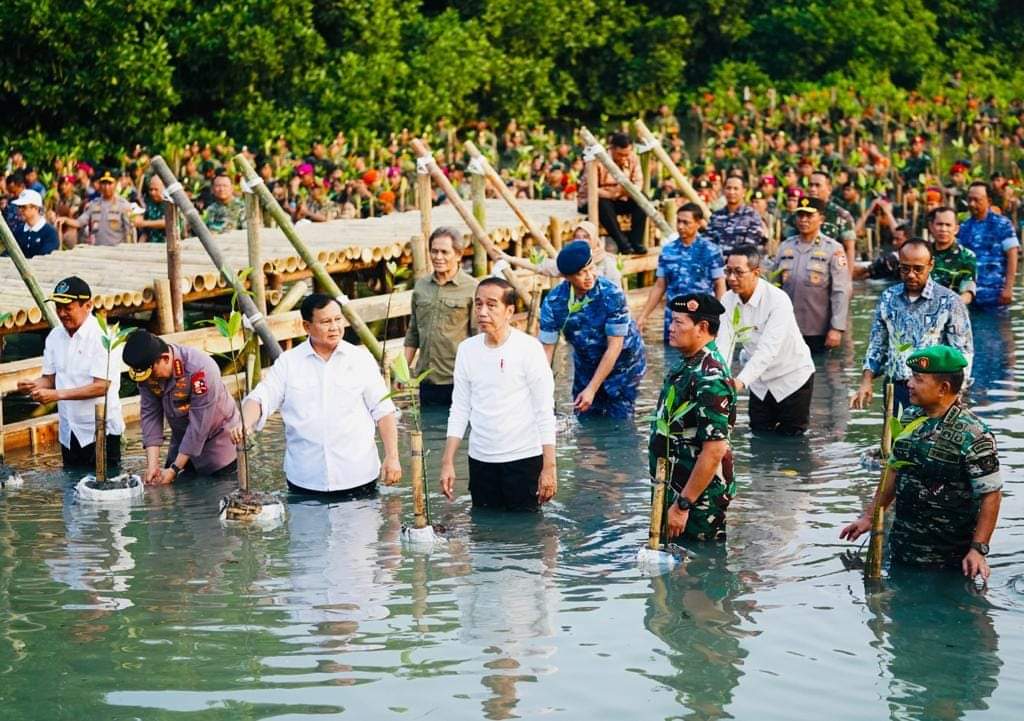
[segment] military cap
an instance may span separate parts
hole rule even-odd
[[[789,197],[804,198],[804,193],[802,189],[793,185],[785,190],[785,195]]]
[[[672,312],[683,313],[690,315],[695,319],[710,319],[719,318],[725,311],[724,307],[714,296],[704,293],[690,293],[674,297],[669,303],[669,307]]]
[[[140,329],[131,334],[126,341],[123,351],[123,361],[128,367],[128,375],[135,382],[145,381],[151,374],[153,365],[167,349],[166,343],[160,338],[145,330]]]
[[[559,272],[565,275],[571,275],[578,272],[588,265],[591,261],[591,250],[590,245],[587,241],[581,240],[575,240],[563,246],[558,255],[556,261]]]
[[[92,293],[90,287],[84,280],[77,276],[70,276],[58,282],[48,300],[58,304],[65,305],[77,300],[83,302],[92,299]]]
[[[824,201],[818,198],[812,198],[808,196],[804,196],[800,200],[796,209],[796,212],[816,213],[823,213],[826,207]]]
[[[960,351],[950,346],[942,344],[937,344],[914,352],[908,357],[907,364],[913,372],[926,373],[955,373],[967,367],[967,361]]]
[[[114,183],[115,179],[109,170],[104,170],[102,175],[97,181],[101,183],[108,182]]]
[[[709,189],[713,187],[711,181],[706,178],[702,178],[697,181],[695,188],[699,190],[702,189]]]

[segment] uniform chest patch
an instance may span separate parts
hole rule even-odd
[[[196,395],[203,395],[207,392],[208,388],[205,378],[205,374],[203,371],[199,371],[191,376],[192,393]]]

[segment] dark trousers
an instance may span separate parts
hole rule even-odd
[[[501,463],[490,463],[479,461],[469,457],[469,489],[471,494],[473,507],[512,511],[536,511],[539,507],[537,495],[539,476],[543,467],[543,455]]]
[[[770,392],[766,393],[764,400],[758,399],[752,392],[749,396],[749,409],[751,429],[755,432],[772,432],[788,436],[798,436],[804,434],[809,426],[810,406],[813,389],[813,372],[804,385],[782,400],[776,400]]]
[[[287,481],[288,490],[294,494],[312,497],[329,502],[342,501],[374,497],[377,493],[377,482],[375,480],[353,488],[335,491],[321,491],[303,488]]]
[[[826,351],[825,343],[826,337],[825,335],[816,335],[812,336],[804,335],[803,339],[807,345],[812,354],[822,353]]]
[[[73,432],[70,441],[70,449],[61,445],[61,451],[64,468],[69,469],[95,469],[96,464],[95,449],[95,442],[82,447]],[[106,439],[106,460],[108,469],[115,469],[120,465],[121,457],[121,436],[107,434]]]
[[[598,204],[598,216],[600,224],[609,234],[616,244],[620,253],[644,252],[644,241],[646,226],[646,215],[636,202],[631,199],[623,200],[613,200],[599,197]],[[617,216],[621,214],[626,214],[630,216],[632,221],[628,238],[619,227]],[[581,214],[587,214],[588,208],[585,203],[580,209]]]
[[[424,406],[436,406],[451,407],[453,388],[453,384],[436,384],[423,382],[419,385],[420,404]]]

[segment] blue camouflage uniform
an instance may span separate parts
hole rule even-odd
[[[969,313],[959,295],[929,278],[920,296],[912,302],[907,294],[903,283],[896,284],[883,291],[878,300],[863,369],[870,370],[875,377],[883,376],[904,387],[912,373],[906,361],[911,353],[938,344],[948,345],[960,351],[968,362],[964,375],[969,378],[973,356],[973,336]],[[897,403],[908,405],[905,389],[897,389]]]
[[[760,215],[755,208],[749,205],[743,205],[734,213],[730,213],[727,207],[712,212],[707,233],[710,239],[720,247],[724,255],[728,255],[730,251],[739,246],[747,244],[752,244],[758,247],[762,247],[766,241],[764,225]]]
[[[665,299],[670,299],[690,293],[705,293],[714,296],[714,283],[716,279],[724,277],[724,258],[721,249],[704,235],[698,234],[692,244],[687,247],[676,234],[673,240],[662,246],[655,277],[665,279],[666,286]],[[667,302],[664,313],[663,337],[667,340],[671,321],[671,312]]]
[[[569,281],[564,281],[549,292],[541,307],[539,340],[546,345],[556,344],[561,334],[574,349],[574,366],[573,393],[574,397],[589,384],[607,348],[608,336],[624,336],[623,348],[612,370],[595,396],[592,407],[585,415],[604,415],[614,418],[628,418],[632,416],[639,383],[646,370],[645,350],[636,324],[630,316],[625,295],[619,286],[604,277],[597,277],[595,286],[582,298],[574,298]]]
[[[982,220],[971,217],[961,225],[957,238],[959,244],[974,252],[977,258],[977,290],[974,305],[989,306],[997,305],[1006,277],[1006,252],[1013,248],[1020,247],[1011,220],[990,210]]]

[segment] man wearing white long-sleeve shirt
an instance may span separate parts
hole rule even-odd
[[[726,283],[729,289],[721,301],[725,308],[716,343],[731,364],[735,344],[743,344],[739,359],[743,367],[734,377],[737,392],[748,386],[750,390],[749,409],[751,428],[754,432],[769,431],[791,436],[802,435],[808,428],[814,373],[814,364],[797,322],[789,295],[760,277],[761,259],[758,249],[750,245],[734,248],[727,260],[725,270]],[[737,307],[740,315],[735,320]]]
[[[333,500],[342,497],[361,497],[375,493],[377,477],[383,472],[374,437],[374,425],[378,428],[384,447],[383,482],[388,485],[399,483],[401,468],[398,458],[397,427],[394,404],[386,397],[388,390],[374,359],[366,349],[344,342],[342,335],[345,324],[339,303],[325,294],[311,294],[302,303],[301,314],[308,339],[298,346],[282,354],[243,403],[243,422],[247,431],[262,430],[269,416],[280,409],[285,427],[286,445],[284,469],[289,488],[297,492],[329,495]],[[242,429],[240,425],[231,431],[237,443],[242,439]]]
[[[469,443],[469,487],[474,507],[521,511],[533,511],[553,497],[557,489],[555,455],[554,382],[543,348],[537,339],[511,327],[510,322],[515,310],[515,291],[506,280],[486,277],[477,287],[474,299],[474,311],[480,333],[461,342],[456,353],[453,394],[440,479],[442,491],[451,501],[455,479],[454,458],[467,426],[471,427]]]

